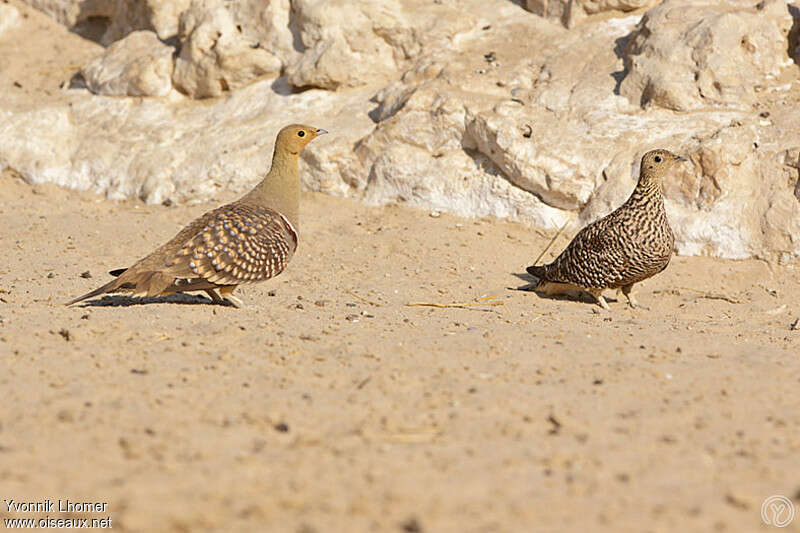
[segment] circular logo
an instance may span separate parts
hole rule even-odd
[[[788,526],[794,520],[796,510],[791,500],[785,496],[779,495],[774,495],[765,499],[761,507],[761,516],[762,520],[765,524],[780,528]]]

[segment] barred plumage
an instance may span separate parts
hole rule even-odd
[[[677,162],[686,160],[665,150],[654,150],[644,155],[641,162],[640,178],[631,196],[621,207],[605,217],[583,228],[557,258],[548,265],[527,267],[528,272],[539,279],[534,289],[551,294],[573,289],[582,289],[592,294],[603,308],[609,309],[602,295],[602,289],[620,288],[632,307],[636,307],[637,303],[631,292],[633,285],[664,270],[670,261],[674,244],[674,237],[665,213],[661,184],[662,176]]]
[[[200,278],[219,285],[233,285],[263,281],[279,274],[286,266],[297,247],[297,235],[290,222],[276,211],[258,206],[233,203],[214,210],[195,223],[195,234],[166,266],[178,278],[183,277],[187,279]]]
[[[232,293],[238,285],[263,281],[281,273],[292,257],[298,245],[297,224],[299,204],[299,176],[297,158],[304,146],[314,138],[327,131],[300,125],[291,125],[282,129],[276,140],[272,166],[267,176],[249,193],[237,201],[207,213],[187,226],[171,240],[129,268],[112,271],[119,278],[68,303],[70,305],[104,293],[129,292],[136,296],[155,296],[197,290],[205,290],[214,301],[226,299],[238,307],[242,304]]]

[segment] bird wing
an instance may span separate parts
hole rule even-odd
[[[218,285],[235,285],[266,280],[280,273],[286,266],[297,247],[297,234],[289,221],[282,215],[268,208],[245,204],[229,204],[213,211],[201,219],[194,232],[167,265],[167,270],[178,279],[193,280],[201,278]]]
[[[548,269],[547,278],[552,281],[571,283],[585,287],[607,287],[619,282],[627,268],[630,253],[626,253],[625,235],[620,234],[613,218],[606,217],[582,229]]]

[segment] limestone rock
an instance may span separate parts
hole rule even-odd
[[[556,21],[561,22],[564,26],[571,27],[584,19],[589,15],[607,11],[617,11],[626,12],[648,7],[658,4],[661,0],[527,0],[526,5],[528,10],[540,16]]]
[[[248,43],[238,30],[231,14],[226,7],[212,0],[193,0],[190,8],[181,15],[179,36],[181,45],[180,54],[176,61],[173,77],[174,85],[194,98],[216,97],[227,91],[238,88],[261,76],[279,76],[282,66],[281,61],[274,55],[256,43]]]
[[[284,66],[288,65],[301,56],[299,38],[293,32],[296,28],[295,17],[290,0],[243,0],[225,4],[241,31],[244,39],[250,43],[258,43],[260,47],[270,52],[280,59]]]
[[[173,48],[162,43],[154,32],[148,31],[136,31],[108,47],[103,54],[81,69],[81,73],[89,90],[96,94],[115,96],[166,96],[172,88],[171,80],[173,65]]]
[[[25,3],[43,12],[65,26],[72,27],[81,20],[90,16],[95,16],[99,13],[104,13],[103,4],[109,3],[105,0],[95,0],[91,2],[86,2],[83,0],[21,0]]]
[[[579,0],[578,5],[587,13],[591,14],[613,10],[617,10],[625,12],[652,6],[658,3],[661,0]]]
[[[737,120],[726,127],[706,138],[701,139],[696,147],[683,150],[692,163],[680,166],[670,180],[665,180],[664,187],[668,210],[677,238],[677,252],[688,255],[711,255],[715,249],[724,245],[727,257],[744,258],[754,255],[760,246],[762,229],[759,224],[749,223],[758,219],[757,213],[765,211],[763,193],[774,190],[775,181],[772,177],[760,175],[758,155],[750,140],[757,135],[756,126],[752,124],[741,125]]]
[[[16,27],[19,23],[20,16],[18,11],[14,6],[7,4],[0,4],[0,38],[2,38],[4,32],[9,29]]]
[[[156,32],[161,39],[167,39],[177,34],[179,16],[189,6],[190,0],[143,0],[134,2],[127,0],[22,0],[28,4],[46,13],[62,24],[103,44],[108,45],[136,30],[151,30]]]
[[[619,1],[573,3],[585,13],[610,8],[621,12],[587,18],[569,30],[506,0],[401,1],[245,0],[235,3],[207,0],[184,12],[182,78],[195,96],[226,95],[203,103],[183,98],[100,98],[84,90],[66,89],[50,96],[47,105],[16,105],[0,98],[0,168],[12,167],[30,183],[48,182],[105,193],[110,198],[140,197],[149,203],[208,199],[221,190],[244,192],[267,170],[275,131],[288,122],[308,122],[332,131],[302,152],[301,165],[304,187],[378,204],[398,202],[470,216],[510,217],[550,230],[571,219],[568,234],[619,206],[633,190],[641,153],[660,146],[691,158],[664,180],[666,202],[679,253],[737,257],[800,257],[800,158],[799,69],[785,68],[797,34],[788,32],[792,14],[784,2],[749,3],[742,0],[669,0],[647,13],[620,11],[637,6]],[[98,1],[81,3],[84,10],[98,9]],[[260,75],[265,56],[272,73]],[[308,85],[331,89],[293,90]],[[16,103],[26,92],[13,91]]]
[[[102,192],[112,199],[140,198],[149,203],[160,203],[166,200],[185,202],[211,197],[220,189],[246,192],[269,169],[275,132],[289,122],[313,123],[346,137],[322,136],[316,152],[303,153],[303,173],[308,185],[329,192],[323,185],[342,188],[340,175],[324,165],[349,165],[346,161],[327,161],[327,153],[345,149],[352,154],[353,140],[365,135],[375,126],[366,115],[341,120],[370,97],[368,92],[358,91],[325,99],[323,91],[313,90],[287,96],[275,93],[271,80],[260,80],[222,98],[201,104],[181,99],[98,98],[85,91],[77,91],[70,103],[22,112],[6,111],[0,101],[0,168],[13,167],[30,183],[51,182],[76,189]],[[309,168],[309,161],[320,161],[321,168]],[[350,142],[346,145],[336,145],[345,139]]]
[[[730,0],[723,10],[716,0],[665,0],[661,5],[647,12],[624,48],[626,74],[619,91],[632,102],[645,106],[649,104],[680,111],[698,109],[708,106],[749,107],[756,101],[758,91],[762,90],[790,63],[787,37],[794,21],[784,0],[766,0],[754,6],[750,1]]]
[[[114,25],[111,32],[107,37],[107,41],[113,41],[136,29],[151,29],[156,32],[161,39],[168,39],[177,35],[179,28],[180,15],[189,7],[191,0],[146,0],[142,2],[127,2],[123,0],[116,0],[116,8],[112,19]],[[137,20],[137,5],[143,5],[143,9],[139,7],[140,19],[148,22],[139,24],[128,22]],[[112,31],[116,28],[120,29],[116,31]]]
[[[512,185],[492,162],[482,154],[460,150],[447,151],[432,161],[429,154],[423,150],[409,145],[398,145],[389,147],[380,154],[371,167],[364,198],[368,202],[374,204],[384,204],[393,200],[429,209],[445,210],[464,216],[496,216],[527,220],[540,226],[550,227],[567,219],[567,213],[551,208],[532,195]]]
[[[390,0],[379,2],[368,0],[343,1],[295,0],[292,4],[294,19],[303,49],[303,56],[287,67],[288,82],[297,87],[311,86],[334,90],[341,87],[355,87],[369,83],[384,82],[411,59],[417,57],[427,48],[434,48],[444,46],[460,33],[467,31],[475,24],[477,17],[446,4],[421,0]]]
[[[560,209],[575,210],[586,203],[594,189],[594,178],[590,168],[581,168],[581,160],[575,157],[574,149],[563,152],[545,148],[539,142],[530,140],[531,125],[535,118],[513,104],[498,107],[492,112],[480,115],[469,122],[467,130],[474,141],[478,150],[490,158],[513,184],[536,195],[549,205]],[[540,120],[536,128],[569,128],[570,125],[560,124],[558,120],[548,121],[546,125]],[[518,114],[525,114],[524,119],[519,121]]]
[[[402,26],[401,4],[395,0],[378,3],[363,1],[352,2],[349,6],[342,2],[326,2],[311,0],[299,0],[293,4],[296,10],[294,22],[297,26],[304,50],[302,57],[287,68],[287,77],[290,83],[298,87],[313,86],[328,89],[336,89],[341,86],[350,87],[362,85],[365,77],[384,81],[397,70],[392,46],[373,31],[370,7],[380,8],[381,23],[391,30]],[[329,24],[329,20],[341,20],[345,15],[349,21],[347,25]]]

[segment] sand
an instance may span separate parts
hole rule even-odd
[[[760,511],[763,500],[779,493],[800,502],[800,331],[791,329],[800,316],[800,264],[676,257],[664,273],[640,285],[637,297],[648,309],[631,310],[619,296],[607,314],[588,301],[546,298],[513,289],[531,281],[523,271],[553,236],[521,224],[438,215],[397,205],[378,208],[311,193],[304,194],[299,250],[288,270],[277,279],[241,290],[246,309],[211,304],[205,296],[179,296],[143,301],[112,295],[71,309],[61,304],[110,280],[106,271],[127,266],[176,233],[188,221],[234,196],[192,206],[146,206],[136,200],[118,203],[52,186],[29,186],[7,171],[0,175],[0,495],[0,518],[107,519],[116,531],[414,532],[627,531],[765,531]],[[21,110],[71,98],[57,87],[100,48],[13,1],[25,16],[30,42],[0,44],[0,85],[6,105]],[[11,501],[34,503],[33,510],[11,512]],[[563,248],[570,236],[563,235],[550,254]],[[799,518],[784,531],[800,531]]]
[[[61,303],[107,281],[107,270],[128,265],[203,212],[233,197],[195,206],[147,206],[135,201],[118,203],[52,186],[28,186],[6,171],[0,180],[0,365],[0,483],[4,500],[106,502],[105,513],[49,513],[50,517],[111,517],[114,529],[125,531],[408,531],[447,532],[556,531],[756,531],[761,525],[761,501],[776,493],[800,500],[797,455],[800,450],[799,332],[790,329],[799,315],[798,265],[677,257],[664,273],[642,284],[637,297],[650,310],[628,308],[621,295],[606,314],[587,300],[551,299],[509,289],[525,284],[524,268],[552,237],[518,223],[439,216],[401,206],[374,207],[311,193],[304,194],[300,248],[288,270],[277,279],[241,290],[246,309],[211,304],[206,297],[182,295],[143,301],[113,295],[70,309]],[[13,513],[2,503],[0,517],[43,517],[48,513]],[[408,303],[465,304],[461,308],[412,306]]]

